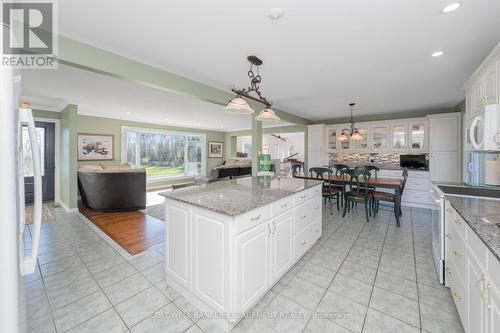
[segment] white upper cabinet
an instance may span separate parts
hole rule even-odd
[[[379,125],[375,125],[372,127],[371,144],[371,150],[374,151],[387,151],[389,148],[389,134],[390,130],[388,125],[385,125],[381,124]]]
[[[469,119],[474,116],[479,112],[483,110],[486,105],[496,104],[500,103],[500,42],[497,45],[464,85],[464,89],[466,93],[466,118]]]
[[[329,128],[327,131],[327,149],[330,151],[334,151],[337,149],[338,145],[338,138],[340,134],[340,129],[338,128]]]
[[[427,139],[426,137],[428,132],[427,129],[427,122],[424,120],[420,121],[410,121],[408,126],[409,136],[409,144],[408,149],[411,151],[423,151],[427,150]]]
[[[351,148],[350,144],[350,140],[340,141],[339,139],[339,143],[338,148],[340,151],[349,151]],[[340,133],[338,134],[346,133],[344,134],[349,135],[350,131],[350,130],[348,127],[344,126],[340,128]]]
[[[452,152],[458,151],[459,125],[459,121],[460,117],[455,113],[451,113],[448,115],[429,116],[430,135],[430,149],[431,153],[436,152]]]
[[[498,95],[499,91],[498,90],[497,65],[498,61],[490,66],[487,70],[484,76],[484,101],[485,105],[496,104],[499,102]]]
[[[404,122],[400,122],[396,123],[391,124],[391,144],[392,150],[397,151],[403,151],[407,149],[407,124]]]

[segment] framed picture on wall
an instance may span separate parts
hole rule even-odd
[[[77,137],[77,143],[78,147],[77,151],[78,157],[78,161],[97,161],[114,160],[114,136],[105,134],[85,134],[79,133]]]
[[[223,156],[223,143],[221,142],[208,142],[209,149],[208,150],[208,157],[211,158],[222,158]]]

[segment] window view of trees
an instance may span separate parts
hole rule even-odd
[[[202,160],[204,153],[204,137],[199,135],[194,135],[132,131],[127,131],[126,139],[126,147],[127,161],[138,167],[145,168],[148,177],[189,176],[201,175],[203,169]]]

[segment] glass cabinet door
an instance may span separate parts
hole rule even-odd
[[[338,129],[330,129],[328,132],[328,149],[332,150],[336,150],[337,148],[338,133]]]
[[[405,142],[406,134],[406,125],[404,124],[395,124],[393,125],[392,126],[392,149],[397,150],[402,150],[406,149],[406,140]]]
[[[375,150],[387,150],[389,147],[389,127],[384,125],[377,125],[379,126],[374,126],[372,129],[372,149]]]
[[[364,127],[359,127],[358,130],[360,134],[363,138],[362,140],[350,140],[351,147],[350,148],[354,150],[367,150],[368,148],[368,128]]]
[[[350,148],[350,140],[342,141],[339,140],[340,149],[343,150],[349,150]],[[341,129],[341,132],[338,133],[340,134],[344,133],[349,136],[349,132],[350,133],[348,128]]]
[[[410,139],[409,146],[411,150],[421,150],[425,148],[425,135],[426,125],[423,123],[410,123]]]

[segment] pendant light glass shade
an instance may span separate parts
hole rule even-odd
[[[258,116],[255,117],[255,120],[262,121],[275,121],[280,120],[280,119],[273,110],[269,108],[264,108],[266,109],[261,110]]]
[[[347,133],[344,132],[344,129],[338,139],[338,140],[343,141],[347,141],[349,140],[349,136],[345,134]]]
[[[250,107],[247,101],[241,97],[237,96],[235,98],[231,99],[228,103],[223,109],[224,112],[235,114],[253,114],[254,110]]]
[[[358,129],[354,128],[354,129],[351,135],[351,139],[356,141],[363,140],[363,136],[359,133]]]

